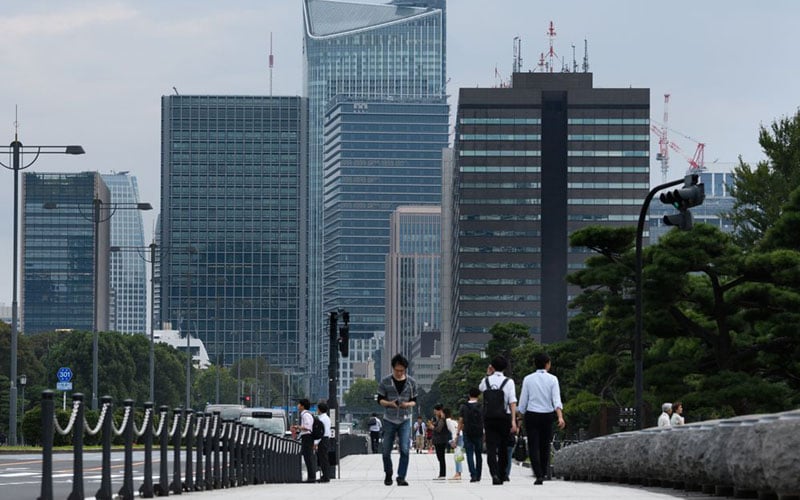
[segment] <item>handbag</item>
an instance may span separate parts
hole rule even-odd
[[[526,441],[523,436],[518,436],[513,450],[513,458],[520,462],[524,462],[528,457]]]

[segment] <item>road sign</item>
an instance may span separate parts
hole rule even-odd
[[[72,382],[58,382],[57,385],[57,390],[62,391],[69,391],[73,390],[73,386]]]
[[[73,379],[73,374],[72,370],[68,367],[60,367],[57,373],[57,378],[59,382],[69,382]]]

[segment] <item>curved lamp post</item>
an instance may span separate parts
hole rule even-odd
[[[13,446],[17,444],[17,366],[18,332],[18,250],[19,172],[33,165],[42,154],[59,154],[80,155],[86,153],[81,145],[59,146],[23,146],[15,132],[15,138],[8,147],[0,147],[0,154],[5,153],[11,156],[11,165],[0,163],[5,168],[14,171],[13,220],[13,260],[12,283],[12,313],[10,353],[11,357],[9,405],[9,445]],[[23,165],[22,161],[25,155],[34,156],[29,162]]]

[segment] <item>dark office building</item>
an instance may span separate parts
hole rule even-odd
[[[490,327],[499,322],[518,322],[529,326],[530,333],[546,344],[566,338],[569,314],[568,303],[578,290],[567,286],[566,274],[581,268],[590,251],[584,248],[570,249],[568,239],[571,232],[588,225],[635,225],[641,203],[649,187],[649,89],[593,89],[592,73],[514,73],[511,88],[460,88],[456,127],[453,226],[456,257],[453,261],[453,355],[484,349]]]
[[[160,321],[203,340],[212,362],[229,365],[239,359],[264,358],[272,365],[295,371],[307,369],[307,345],[303,317],[305,309],[306,187],[307,102],[299,97],[235,96],[166,96],[162,98],[162,193],[160,278]]]
[[[25,173],[23,177],[22,256],[22,331],[29,334],[65,329],[93,331],[93,315],[97,313],[97,327],[99,331],[109,330],[109,251],[110,231],[106,211],[102,211],[95,233],[93,205],[95,198],[108,207],[110,200],[110,191],[97,172],[76,173]],[[95,237],[97,240],[97,262],[95,262]],[[101,279],[95,287],[95,275]]]

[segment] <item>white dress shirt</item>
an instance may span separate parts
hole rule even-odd
[[[302,435],[310,434],[313,424],[313,416],[311,412],[305,409],[300,416],[300,430],[299,434]]]
[[[658,427],[670,427],[671,425],[670,419],[670,415],[665,412],[661,412],[663,413],[659,416],[658,423]]]
[[[557,409],[563,409],[563,405],[561,400],[559,383],[557,377],[548,373],[545,369],[541,369],[526,376],[522,383],[522,388],[518,407],[520,412],[552,413]]]
[[[323,424],[324,428],[323,437],[331,438],[331,421],[329,415],[326,413],[321,413],[317,417]],[[321,439],[317,439],[314,443],[318,445]]]

